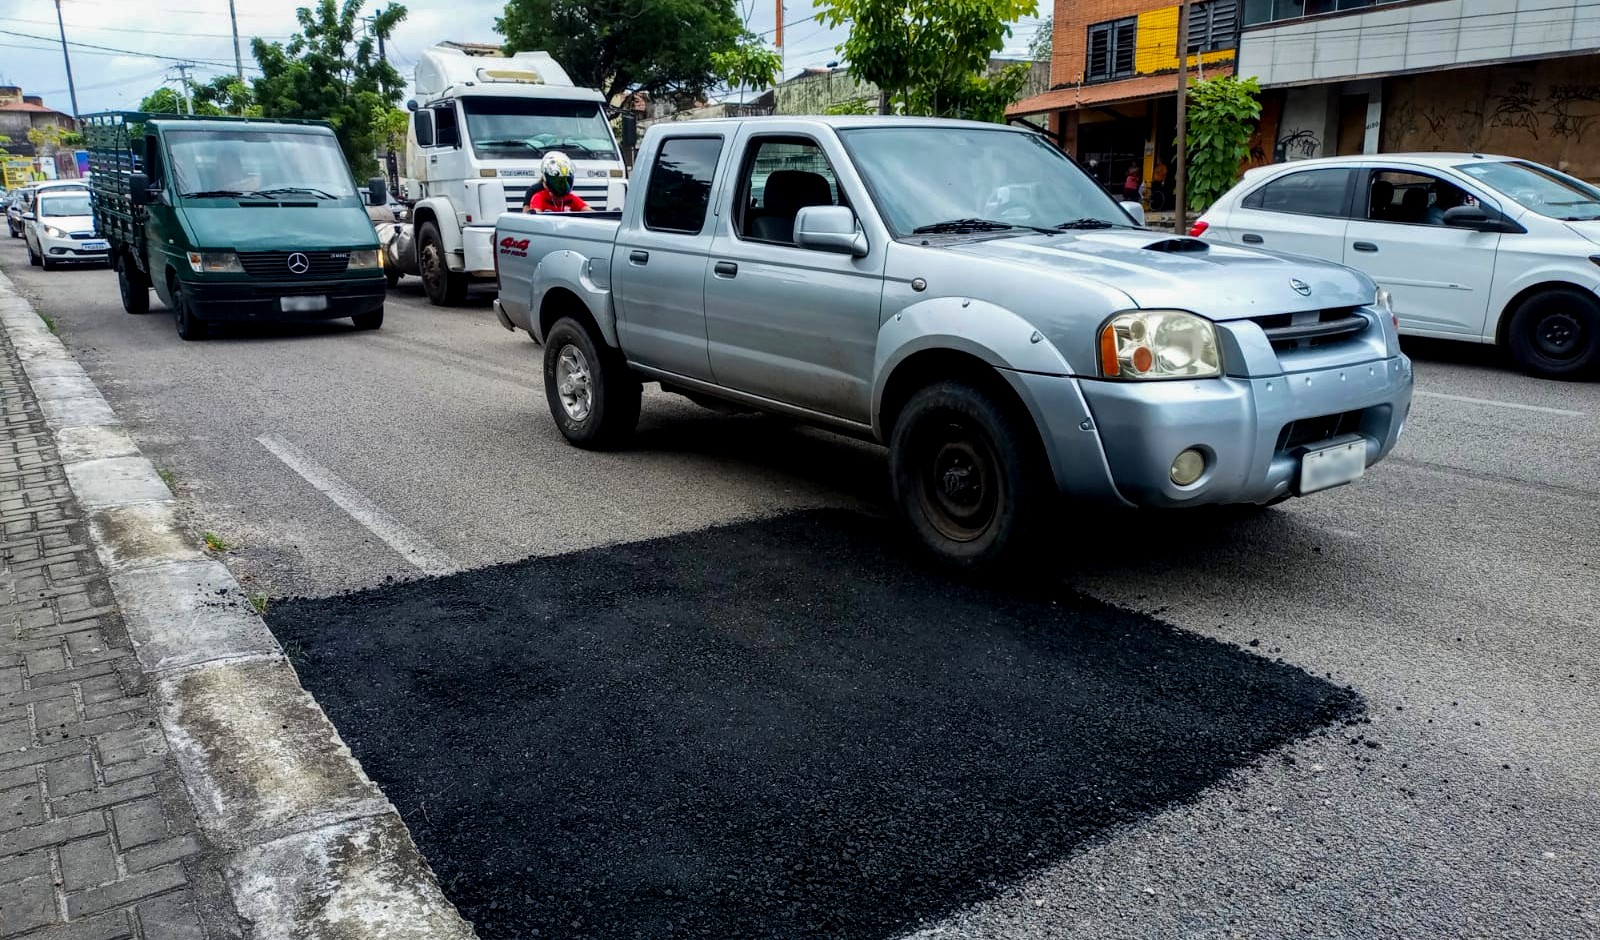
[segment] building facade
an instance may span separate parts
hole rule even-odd
[[[35,156],[35,148],[29,139],[29,132],[36,129],[57,128],[64,132],[77,131],[77,123],[72,116],[45,106],[41,97],[24,94],[22,88],[15,86],[0,86],[0,135],[9,138],[10,142],[4,146],[12,155]]]
[[[1600,179],[1600,4],[1592,0],[1245,0],[1238,56],[1239,74],[1256,76],[1263,87],[1262,156],[1274,162],[1338,154],[1413,151],[1493,152],[1536,160],[1590,180]]]
[[[1174,0],[1056,0],[1049,90],[1021,100],[1006,111],[1010,120],[1030,123],[1046,131],[1106,186],[1119,192],[1130,168],[1146,186],[1152,207],[1170,204],[1170,168],[1175,157],[1179,6]],[[1244,3],[1240,0],[1196,0],[1192,3],[1187,59],[1190,76],[1233,75]]]

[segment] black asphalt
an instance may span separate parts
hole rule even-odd
[[[278,602],[268,617],[308,687],[406,820],[450,897],[485,938],[887,938],[992,893],[1116,827],[1193,796],[1279,745],[1360,712],[1356,695],[1295,668],[1078,595],[980,587],[953,581],[904,560],[878,520],[840,511],[816,511],[331,597]]]

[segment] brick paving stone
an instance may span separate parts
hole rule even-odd
[[[196,883],[218,883],[206,858],[149,699],[150,683],[135,658],[103,569],[89,541],[87,520],[66,482],[59,455],[8,339],[0,330],[0,940],[206,940],[243,935],[227,909],[217,914],[217,895],[207,893],[205,926],[196,915]]]

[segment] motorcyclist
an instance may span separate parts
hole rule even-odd
[[[545,155],[541,163],[542,188],[538,188],[531,194],[526,209],[530,212],[581,212],[590,210],[588,204],[572,192],[574,172],[570,159],[563,152],[553,151]]]

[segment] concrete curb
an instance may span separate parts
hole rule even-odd
[[[219,857],[235,906],[259,940],[477,940],[472,928],[446,899],[397,812],[361,768],[321,709],[300,684],[290,662],[227,568],[206,554],[198,540],[178,523],[176,498],[124,430],[96,386],[4,274],[0,272],[0,316],[53,434],[72,490],[89,517],[91,538],[105,567],[135,651],[151,682],[162,727],[204,834]]]

